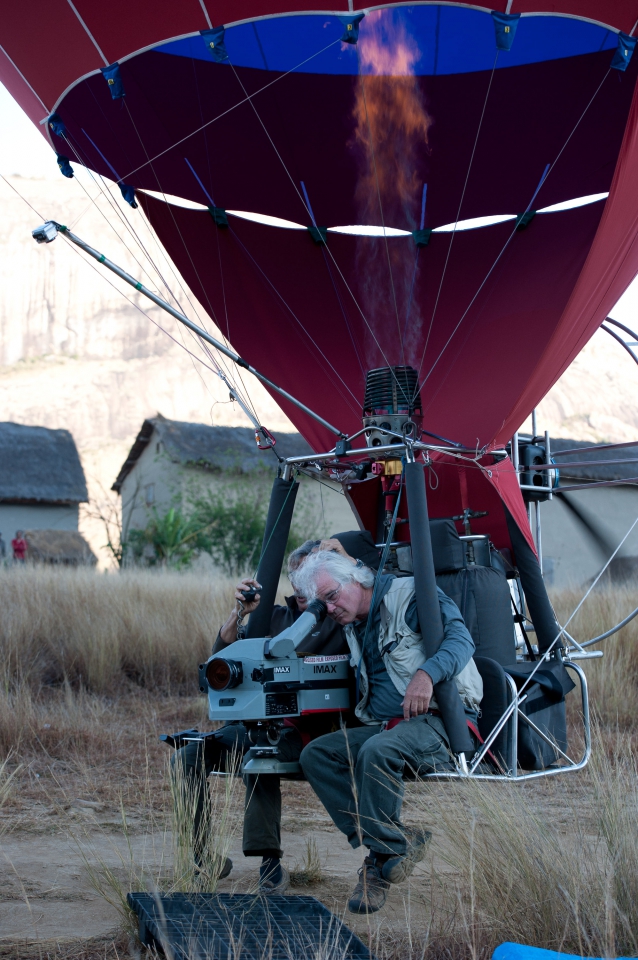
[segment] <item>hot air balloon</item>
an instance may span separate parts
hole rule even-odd
[[[578,354],[638,272],[638,102],[636,97],[638,0],[606,3],[601,0],[502,0],[493,11],[472,3],[393,3],[361,8],[351,0],[324,12],[294,0],[196,0],[98,4],[93,0],[29,1],[2,11],[0,78],[48,139],[66,176],[79,164],[117,183],[126,201],[140,208],[239,365],[257,370],[316,455],[284,465],[275,487],[260,570],[266,622],[281,567],[294,471],[340,479],[361,526],[370,531],[399,572],[413,572],[426,596],[437,572],[457,598],[468,589],[469,567],[493,570],[505,587],[505,644],[476,641],[493,689],[501,684],[484,729],[486,748],[498,741],[506,762],[500,774],[516,777],[522,754],[502,742],[534,684],[562,711],[569,681],[562,661],[567,642],[551,610],[538,565],[526,505],[553,495],[549,441],[535,436],[521,445],[516,430]],[[566,761],[566,740],[548,723],[525,728],[538,747],[526,767],[541,772],[558,757],[564,769],[577,769],[588,759]],[[521,581],[524,597],[514,616],[536,630],[513,670],[502,672],[515,658],[510,585]],[[571,664],[587,707],[583,671]],[[273,445],[267,425],[258,424],[264,446]],[[47,225],[52,239],[63,227]],[[256,616],[250,630],[264,629]]]

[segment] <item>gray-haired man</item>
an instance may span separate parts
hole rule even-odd
[[[371,608],[375,575],[370,569],[354,566],[337,555],[321,551],[310,556],[299,573],[298,586],[310,600],[317,597],[326,603],[329,617],[344,627],[353,665],[358,672],[360,697],[355,713],[363,725],[317,738],[303,749],[300,762],[305,775],[337,826],[355,848],[362,844],[370,849],[359,872],[360,879],[347,905],[352,913],[371,913],[384,905],[389,885],[406,879],[423,856],[430,833],[405,828],[400,821],[403,792],[403,776],[406,769],[416,773],[449,768],[449,740],[432,696],[434,683],[454,678],[470,717],[475,720],[482,695],[482,682],[472,658],[474,643],[454,602],[439,590],[439,601],[445,635],[437,654],[427,659],[418,618],[413,579],[381,575],[375,605]]]
[[[268,894],[282,894],[290,883],[288,873],[281,863],[281,801],[280,778],[276,775],[248,775],[244,777],[246,788],[242,851],[246,857],[261,857],[260,874],[260,892]],[[172,760],[174,769],[181,766],[184,788],[194,794],[193,844],[196,860],[201,862],[210,824],[207,815],[206,778],[213,772],[229,772],[233,765],[238,766],[242,757],[251,745],[244,723],[234,722],[225,725],[203,742],[192,742],[176,751]],[[307,601],[297,584],[298,573],[311,554],[319,549],[339,552],[346,564],[354,568],[357,558],[364,557],[368,563],[378,561],[378,553],[369,534],[359,531],[335,534],[331,540],[309,540],[290,554],[288,561],[288,575],[294,589],[294,596],[286,598],[286,605],[276,605],[272,613],[269,634],[275,636],[293,623],[307,607]],[[333,726],[333,719],[313,716],[305,726],[301,721],[285,727],[279,745],[280,758],[287,762],[298,760],[305,742],[312,736],[320,735]],[[327,617],[318,629],[301,643],[298,652],[304,655],[339,655],[349,652],[342,627]],[[213,647],[214,654],[236,641],[238,634],[238,610],[236,605],[219,632]],[[235,600],[242,605],[244,614],[250,614],[259,606],[259,593],[252,602],[247,602],[241,591],[260,585],[254,579],[246,578],[236,585]],[[221,870],[221,877],[229,876],[233,863],[228,857]]]

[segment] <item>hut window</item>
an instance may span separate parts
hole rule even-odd
[[[147,505],[152,505],[155,501],[155,493],[154,484],[148,484],[145,488],[145,500]]]

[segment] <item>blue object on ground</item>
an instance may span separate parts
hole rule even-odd
[[[566,960],[570,957],[578,957],[578,955],[567,954],[511,942],[506,942],[499,945],[495,950],[492,956],[492,960]],[[635,958],[616,958],[616,960],[635,960]],[[579,958],[579,960],[584,960],[584,958]]]

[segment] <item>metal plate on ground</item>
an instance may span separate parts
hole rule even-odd
[[[139,917],[139,938],[145,946],[157,947],[174,960],[261,960],[292,960],[317,956],[339,960],[375,960],[368,947],[316,898],[309,896],[271,896],[224,894],[175,893],[169,894],[129,893],[127,899],[129,905]]]

